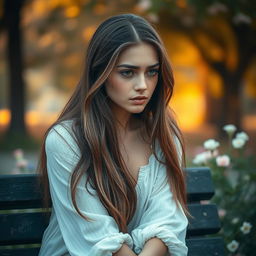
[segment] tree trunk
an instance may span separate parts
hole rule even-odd
[[[232,74],[228,74],[228,76],[224,77],[223,78],[225,84],[224,89],[224,94],[222,102],[222,110],[220,114],[220,118],[221,122],[222,125],[229,124],[234,124],[240,131],[241,127],[242,108],[241,91],[242,87],[241,85],[242,81],[241,77],[236,80],[236,76]]]
[[[22,37],[20,29],[20,15],[24,0],[14,0],[16,1],[4,0],[4,20],[5,28],[7,32],[7,55],[9,71],[9,100],[11,116],[11,120],[8,132],[12,134],[17,133],[22,134],[26,134],[25,121],[24,122],[25,106],[25,85],[22,72],[23,72],[22,53]]]

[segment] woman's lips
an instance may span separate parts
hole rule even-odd
[[[135,105],[142,105],[146,102],[147,98],[146,96],[137,96],[139,97],[135,97],[131,99],[132,103]]]

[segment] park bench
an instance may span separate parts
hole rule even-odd
[[[21,174],[17,175],[0,175],[0,256],[36,256],[38,254],[43,233],[47,225],[45,215],[42,211],[41,196],[37,185],[37,174]],[[190,213],[194,218],[190,219],[186,238],[189,251],[188,256],[224,256],[224,244],[222,238],[211,234],[216,234],[220,229],[220,223],[217,211],[216,205],[212,204],[200,204],[201,200],[210,200],[214,194],[214,189],[209,168],[186,168],[187,178],[187,183],[189,207]]]

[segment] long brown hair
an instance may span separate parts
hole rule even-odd
[[[118,57],[123,50],[130,46],[143,42],[153,45],[159,55],[160,69],[158,83],[150,101],[145,108],[143,112],[138,115],[145,126],[154,150],[157,140],[164,155],[168,178],[175,201],[187,214],[185,180],[183,171],[184,163],[184,156],[182,166],[180,165],[175,138],[179,140],[184,155],[182,136],[169,107],[169,102],[172,96],[174,83],[173,73],[163,43],[155,30],[144,18],[131,14],[123,14],[109,18],[98,27],[89,44],[87,51],[84,70],[76,89],[57,120],[46,132],[45,138],[53,126],[65,120],[73,120],[72,131],[70,131],[80,150],[80,159],[72,172],[71,181],[71,195],[73,204],[77,212],[84,218],[90,220],[80,212],[76,200],[76,188],[83,175],[87,174],[87,182],[95,188],[102,203],[109,213],[115,220],[122,232],[126,232],[128,224],[135,212],[137,200],[135,187],[136,183],[125,164],[120,152],[113,114],[108,103],[105,87],[105,82],[116,63]],[[42,148],[38,168],[42,181],[46,201],[49,201],[49,186],[46,163],[45,139]]]

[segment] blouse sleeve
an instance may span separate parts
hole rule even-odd
[[[125,243],[132,249],[133,243],[129,234],[121,233],[115,221],[108,213],[101,203],[97,195],[96,191],[89,187],[90,194],[85,187],[85,178],[78,184],[76,198],[78,206],[82,214],[93,220],[88,221],[81,217],[76,211],[71,201],[70,184],[71,173],[79,159],[78,148],[68,131],[59,124],[51,130],[46,139],[47,168],[49,180],[50,190],[53,206],[64,241],[70,255],[89,256],[93,255],[98,256],[110,256],[121,248],[122,244]]]
[[[132,232],[132,236],[134,244],[134,250],[137,254],[141,252],[143,248],[145,243],[150,239],[154,237],[158,238],[164,242],[168,249],[168,255],[175,256],[183,256],[187,255],[187,247],[185,243],[186,230],[188,221],[180,205],[177,205],[174,200],[173,196],[170,190],[170,186],[167,180],[166,168],[161,164],[159,162],[159,167],[156,180],[154,186],[153,191],[150,197],[148,205],[146,209],[138,226]]]

